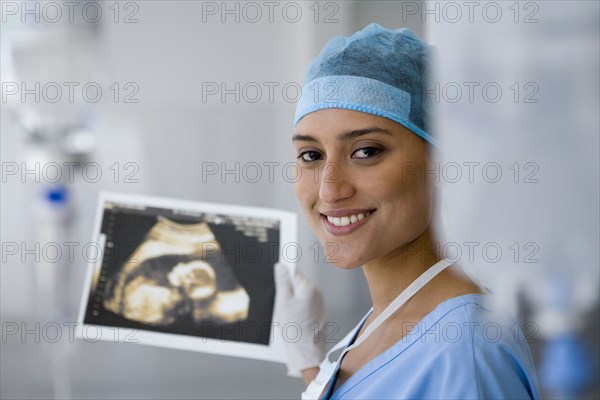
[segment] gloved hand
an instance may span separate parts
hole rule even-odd
[[[287,341],[285,337],[283,341],[286,354],[288,376],[301,377],[301,370],[313,367],[318,367],[325,356],[325,344],[323,338],[323,329],[326,319],[326,315],[322,293],[315,285],[298,272],[292,278],[289,268],[279,262],[275,267],[276,296],[275,301],[275,320],[284,331],[290,333]],[[298,329],[298,337],[290,337],[296,334]],[[286,330],[286,325],[292,325]]]

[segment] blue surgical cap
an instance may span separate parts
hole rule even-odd
[[[318,110],[332,108],[340,108],[359,111],[387,118],[402,125],[432,144],[437,146],[437,140],[430,135],[428,128],[429,108],[426,101],[425,90],[427,86],[429,60],[431,53],[430,47],[409,29],[390,30],[373,23],[349,37],[338,36],[329,41],[310,65],[305,77],[300,98],[297,104],[294,125],[305,115]]]

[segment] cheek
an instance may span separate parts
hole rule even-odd
[[[374,193],[378,190],[379,197],[388,201],[392,206],[390,211],[393,215],[390,217],[398,221],[402,221],[404,225],[420,225],[428,221],[431,211],[432,190],[428,181],[422,178],[421,173],[411,174],[404,174],[400,165],[396,168],[391,168],[384,172],[383,176],[387,176],[386,185],[380,185],[379,190],[375,186],[371,187],[371,192]]]
[[[294,184],[294,190],[295,194],[299,201],[302,207],[305,211],[311,207],[314,203],[316,199],[315,197],[318,192],[318,186],[315,182],[311,180],[309,174],[310,171],[299,169],[298,168],[299,174]]]

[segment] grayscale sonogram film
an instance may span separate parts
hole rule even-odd
[[[100,234],[105,237],[102,263],[95,273],[83,322],[87,324],[121,327],[242,342],[268,345],[275,293],[273,271],[273,265],[278,260],[280,223],[278,219],[237,216],[106,202],[104,206]]]

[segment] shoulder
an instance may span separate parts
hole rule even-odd
[[[443,303],[432,313],[431,317],[423,320],[422,334],[419,339],[420,346],[430,348],[428,354],[433,361],[432,372],[446,376],[451,384],[440,386],[440,396],[451,398],[538,398],[537,380],[533,360],[525,337],[518,323],[509,313],[491,309],[487,295],[466,295],[451,299]]]
[[[342,389],[347,397],[410,398],[438,398],[457,399],[480,398],[539,398],[532,358],[523,336],[513,319],[490,310],[487,306],[483,295],[464,295],[444,301],[430,313],[405,336],[389,349],[376,358]]]

